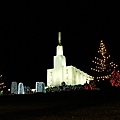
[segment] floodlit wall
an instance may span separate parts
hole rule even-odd
[[[67,66],[66,69],[66,73],[64,74],[66,77],[67,83],[65,80],[66,84],[71,85],[72,85],[73,74],[72,73],[72,66]]]
[[[56,56],[61,55],[63,55],[63,46],[59,46],[59,44],[56,49]]]
[[[18,93],[17,88],[17,82],[12,82],[11,85],[11,94],[17,94]]]
[[[53,85],[54,73],[54,69],[48,69],[47,72],[47,86],[52,86]]]
[[[57,86],[61,84],[62,80],[62,75],[63,77],[62,72],[62,56],[60,55],[58,56],[54,56],[54,61],[55,65],[54,68],[54,73],[53,86]]]
[[[76,85],[80,84],[80,70],[78,69],[76,69]]]
[[[61,69],[57,69],[55,72],[55,69],[51,69],[47,70],[47,86],[60,86],[63,81],[68,85],[77,85],[79,84],[84,85],[86,82],[86,80],[88,84],[89,82],[89,80],[93,80],[92,76],[91,76],[86,73],[85,73],[82,71],[73,66],[67,66],[65,67],[61,67]]]
[[[64,67],[61,67],[61,72],[60,69],[55,72],[54,73],[55,69],[51,69],[47,70],[47,86],[57,86],[62,85],[60,84],[64,81],[67,85],[77,85],[79,84],[84,85],[86,82],[86,80],[88,84],[90,80],[93,80],[92,76],[91,76],[84,72],[80,70],[73,66],[68,66]]]
[[[65,80],[68,85],[74,85],[81,84],[80,79],[82,77],[80,71],[80,70],[73,66],[67,66],[66,69],[66,73],[63,75],[67,76],[67,79]],[[81,79],[81,81],[82,81],[82,80]]]
[[[45,92],[45,83],[43,82],[36,82],[36,92]]]
[[[25,94],[24,90],[24,86],[23,83],[19,83],[18,86],[18,94]]]

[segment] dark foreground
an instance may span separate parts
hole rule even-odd
[[[24,95],[20,95],[12,96],[14,95],[4,96],[0,96],[0,120],[119,120],[120,118],[120,92],[118,91],[81,91],[79,92],[74,92],[54,93],[44,94]]]

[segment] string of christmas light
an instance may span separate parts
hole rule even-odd
[[[110,82],[112,86],[119,87],[120,87],[120,75],[119,71],[116,71],[115,68],[111,74]]]
[[[97,72],[98,73],[95,78],[95,75],[94,78],[98,80],[98,81],[102,79],[102,80],[110,78],[111,74],[111,72],[113,69],[114,68],[115,68],[119,65],[114,64],[114,63],[109,61],[111,56],[109,55],[106,48],[104,42],[103,44],[103,40],[100,41],[100,46],[98,52],[99,57],[95,57],[93,61],[91,62],[94,63],[95,67],[93,68],[91,68],[91,70]]]
[[[3,81],[2,83],[2,75],[0,75],[0,94],[3,93],[3,89],[7,86],[5,86]]]

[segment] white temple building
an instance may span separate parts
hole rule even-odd
[[[63,54],[63,46],[61,44],[61,32],[59,32],[58,35],[58,42],[59,40],[58,45],[56,51],[56,56],[54,56],[54,64],[53,69],[47,69],[47,84],[48,88],[50,86],[60,86],[62,82],[65,82],[67,86],[68,85],[76,85],[80,84],[82,85],[87,82],[88,84],[89,82],[89,80],[93,80],[93,77],[71,65],[72,66],[66,66],[66,58]]]

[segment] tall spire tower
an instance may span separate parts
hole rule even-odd
[[[54,80],[53,84],[54,86],[59,85],[60,85],[64,78],[63,77],[63,67],[66,67],[66,59],[64,55],[63,54],[63,46],[61,44],[61,32],[58,32],[58,44],[56,50],[56,56],[54,56],[54,75],[53,82]]]
[[[58,45],[61,46],[61,32],[58,32]]]

